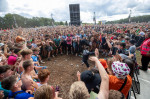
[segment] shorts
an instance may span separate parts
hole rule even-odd
[[[44,48],[48,51],[52,51],[53,50],[52,46],[47,46]]]
[[[54,46],[53,49],[54,50],[58,49]]]
[[[72,45],[71,44],[67,44],[67,47],[72,47]]]
[[[60,49],[59,45],[58,47],[57,45],[56,49]]]

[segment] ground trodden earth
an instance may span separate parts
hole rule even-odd
[[[70,87],[73,82],[77,81],[77,77],[76,75],[77,71],[83,72],[81,71],[87,70],[86,66],[84,64],[82,67],[82,58],[78,56],[72,55],[58,55],[57,57],[51,58],[51,61],[47,61],[45,60],[46,63],[40,65],[47,66],[50,72],[50,79],[48,83],[54,87],[55,89],[57,84],[60,88],[59,96],[63,98],[64,99],[68,99],[68,94]],[[139,76],[140,83],[141,87],[141,93],[140,95],[136,94],[137,95],[137,99],[149,99],[150,95],[147,92],[149,91],[150,85],[150,77],[149,79],[150,72],[150,68],[147,72],[139,71],[141,72]],[[136,52],[137,60],[138,63],[141,67],[141,56],[139,51]],[[93,67],[95,66],[94,62],[89,61],[90,66]],[[131,99],[134,99],[133,95],[132,94]],[[99,58],[102,58],[102,55],[100,55],[101,57]],[[150,67],[150,64],[149,65]]]
[[[81,71],[87,70],[86,66],[84,65],[82,65],[82,58],[78,56],[72,55],[58,55],[57,57],[51,58],[51,61],[47,61],[45,60],[46,63],[44,64],[40,64],[44,66],[44,65],[48,67],[48,69],[50,72],[50,79],[48,83],[56,88],[56,86],[57,84],[60,88],[59,96],[63,98],[64,99],[68,99],[68,94],[70,87],[73,82],[77,81],[77,75],[76,77],[77,71],[83,72]],[[94,63],[89,61],[90,66],[93,67],[94,67]]]

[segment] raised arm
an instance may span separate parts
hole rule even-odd
[[[106,38],[106,42],[107,42],[109,48],[112,48],[112,46],[108,39],[109,38]]]
[[[99,61],[97,57],[90,57],[89,59],[92,61],[94,61],[99,71],[101,78],[102,81],[100,87],[100,92],[98,94],[98,99],[108,99],[109,91],[109,78],[107,73],[100,62]]]

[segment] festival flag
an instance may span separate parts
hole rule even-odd
[[[139,33],[140,29],[139,29],[135,32],[138,33]]]
[[[139,28],[136,32],[138,35],[140,30],[140,29]]]

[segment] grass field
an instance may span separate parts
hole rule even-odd
[[[140,51],[137,50],[136,53],[136,55],[137,63],[140,65],[138,66],[142,66],[141,61],[141,56],[142,58]],[[149,66],[150,69],[150,62],[148,66]]]
[[[141,55],[140,50],[139,52],[137,49],[136,54],[137,63],[141,66]]]

